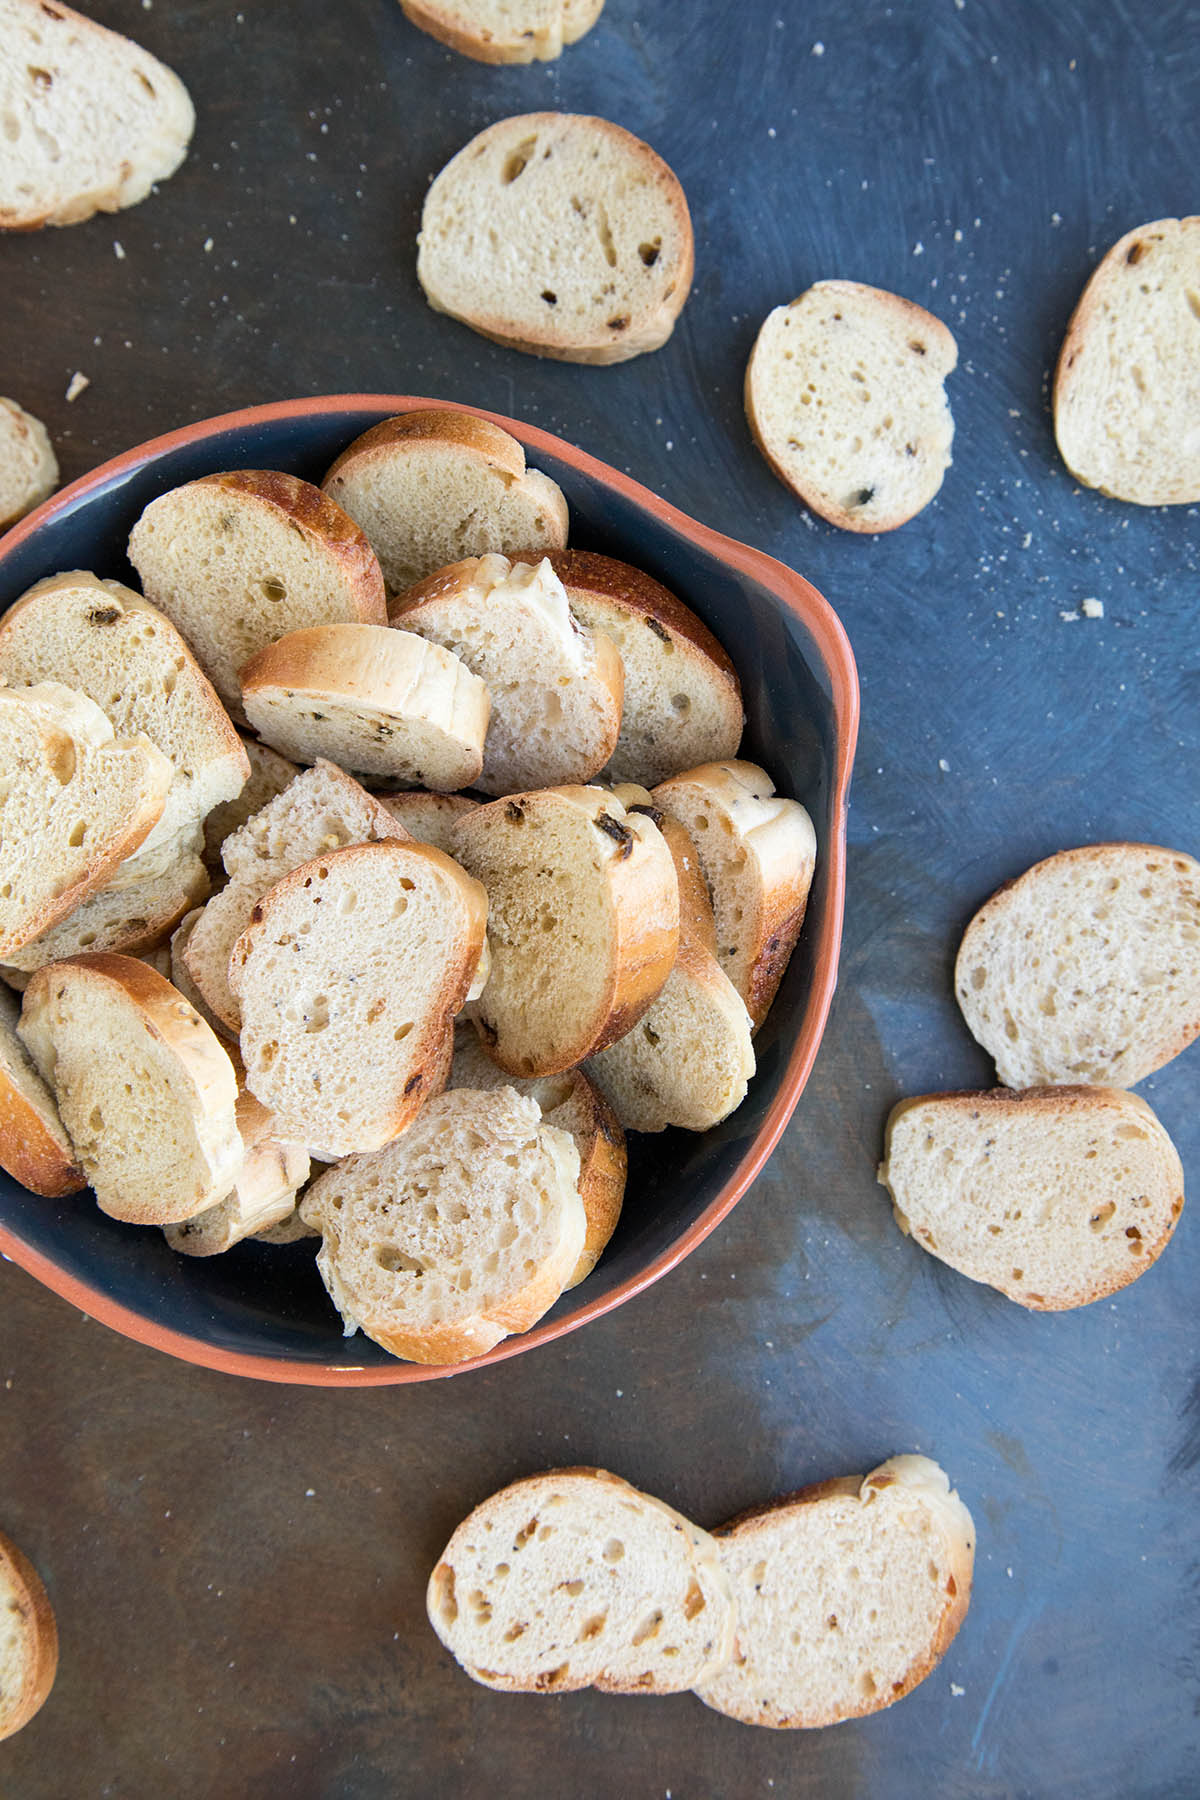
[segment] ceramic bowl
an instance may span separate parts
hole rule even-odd
[[[702,1135],[679,1131],[631,1136],[626,1204],[618,1229],[594,1274],[564,1297],[534,1329],[453,1370],[397,1362],[361,1334],[347,1340],[313,1265],[314,1239],[280,1249],[248,1242],[221,1256],[198,1260],[173,1254],[160,1231],[118,1224],[99,1212],[88,1191],[57,1202],[32,1195],[0,1171],[0,1250],[78,1308],[130,1337],[197,1364],[247,1376],[312,1385],[376,1385],[422,1380],[495,1362],[541,1345],[606,1313],[666,1274],[705,1238],[749,1189],[792,1114],[814,1062],[835,987],[843,915],[846,802],[857,729],[858,693],[853,655],[836,614],[805,578],[777,562],[694,521],[631,480],[546,432],[488,414],[520,440],[532,464],[560,483],[570,507],[572,545],[606,552],[645,569],[684,599],[710,627],[738,667],[748,716],[742,755],[764,765],[781,793],[803,800],[813,817],[820,851],[804,930],[770,1014],[756,1040],[757,1071],[746,1101],[726,1123]],[[208,472],[241,467],[278,468],[318,482],[338,454],[369,425],[398,412],[447,403],[399,396],[360,395],[309,399],[254,408],[185,427],[122,455],[63,490],[0,539],[0,611],[42,577],[78,568],[137,584],[124,552],[130,528],[152,498]]]

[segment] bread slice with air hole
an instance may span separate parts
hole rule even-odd
[[[244,1239],[281,1224],[295,1213],[297,1192],[310,1177],[310,1159],[303,1147],[279,1137],[273,1115],[242,1086],[236,1101],[237,1128],[244,1148],[244,1163],[232,1191],[212,1207],[180,1223],[164,1226],[164,1235],[171,1248],[187,1256],[206,1257],[226,1252]]]
[[[329,762],[321,761],[302,773],[226,841],[221,850],[229,882],[208,904],[178,945],[180,960],[212,1015],[234,1036],[240,1028],[240,1010],[228,978],[229,957],[235,941],[249,923],[254,907],[279,880],[310,859],[350,844],[391,840],[408,841],[402,826],[350,776]]]
[[[820,281],[788,305],[776,308],[763,323],[746,369],[745,410],[756,444],[775,473],[814,512],[844,530],[870,533],[893,530],[908,521],[936,496],[950,463],[954,424],[943,383],[957,363],[957,345],[947,326],[924,309],[896,295],[855,282]]]
[[[144,734],[173,764],[174,775],[159,821],[136,853],[141,863],[164,848],[172,856],[197,850],[203,822],[214,807],[237,796],[249,777],[249,762],[227,713],[180,633],[167,617],[123,584],[80,571],[55,576],[36,584],[0,617],[0,678],[17,687],[58,680],[88,695],[105,713],[119,738]]]
[[[691,286],[694,241],[686,199],[676,176],[651,147],[614,123],[590,116],[543,112],[499,120],[470,141],[437,176],[425,200],[419,237],[418,278],[430,305],[508,347],[555,359],[600,364],[618,362],[659,347],[668,339]]]
[[[186,88],[173,72],[137,44],[53,0],[0,0],[0,36],[6,48],[0,67],[0,116],[5,120],[5,151],[0,163],[0,229],[23,230],[76,223],[99,211],[114,212],[138,203],[183,162],[194,126],[194,111]]]
[[[524,448],[513,436],[488,419],[457,410],[423,409],[384,420],[352,443],[332,465],[322,484],[325,492],[361,526],[379,559],[389,594],[398,594],[445,566],[489,552],[533,551],[532,560],[567,543],[569,512],[560,487],[542,472],[527,468]]]
[[[554,1075],[571,1068],[631,1029],[666,983],[676,954],[679,930],[679,893],[672,857],[659,831],[644,814],[629,814],[613,794],[598,788],[567,786],[499,800],[464,817],[454,836],[458,859],[488,890],[492,965],[489,983],[471,1013],[493,1060],[510,1074]]]
[[[90,895],[64,919],[19,948],[7,954],[0,971],[6,981],[23,990],[34,970],[85,952],[104,952],[139,957],[151,955],[165,943],[184,915],[205,900],[209,891],[207,872],[197,855],[181,851],[176,859],[160,861],[155,873],[143,873],[137,880],[129,879],[130,861],[122,865],[116,879]]]
[[[291,630],[328,623],[386,624],[385,591],[378,561],[360,528],[320,489],[292,475],[272,471],[238,470],[209,475],[170,491],[150,503],[136,523],[129,539],[129,557],[140,577],[147,598],[169,616],[183,634],[235,721],[244,722],[238,671],[259,650]]]
[[[620,733],[605,774],[614,782],[635,782],[650,787],[669,776],[706,762],[736,756],[744,726],[740,683],[728,655],[698,617],[671,592],[642,571],[610,557],[587,551],[553,550],[546,557],[565,588],[572,614],[588,628],[609,638],[619,651],[625,673]],[[519,561],[531,561],[529,553],[520,552]]]
[[[3,882],[0,886],[0,958],[11,960],[13,953],[55,924],[116,874],[122,862],[144,842],[160,818],[174,772],[170,761],[145,738],[117,738],[105,713],[87,696],[57,682],[42,682],[31,688],[0,687],[0,837],[4,844]]]
[[[676,961],[661,993],[630,1032],[589,1060],[588,1069],[627,1129],[654,1133],[673,1125],[701,1132],[724,1120],[744,1100],[755,1065],[747,1007],[717,962],[715,922],[695,847],[685,828],[656,809],[646,789],[621,784],[614,791],[629,810],[646,812],[662,833],[675,863],[680,895],[680,937]]]
[[[785,1729],[825,1726],[881,1710],[907,1694],[931,1673],[957,1634],[969,1607],[976,1535],[970,1514],[938,1465],[922,1455],[893,1456],[869,1475],[822,1482],[742,1515],[714,1534],[732,1587],[737,1614],[737,1649],[723,1671],[695,1688],[703,1703],[744,1723]]]
[[[431,843],[448,854],[454,855],[453,839],[457,825],[464,816],[477,808],[480,802],[466,795],[435,793],[417,789],[398,792],[377,792],[375,797],[412,838]]]
[[[402,9],[409,21],[441,43],[474,60],[488,64],[524,64],[557,59],[565,45],[574,43],[590,29],[600,14],[605,0],[401,0]]]
[[[299,772],[299,767],[256,738],[241,733],[241,742],[249,763],[250,776],[236,797],[213,808],[205,818],[203,858],[214,886],[223,885],[226,877],[221,851],[224,842],[272,799],[286,788]]]
[[[879,1179],[890,1191],[897,1224],[919,1245],[950,1266],[1033,1310],[1065,1310],[1104,1298],[1141,1276],[1165,1248],[1183,1207],[1183,1167],[1169,1136],[1145,1101],[1121,1090],[1092,1087],[1045,1087],[1016,1092],[1004,1089],[919,1096],[899,1103],[890,1114]]]
[[[652,792],[655,806],[681,823],[692,838],[712,900],[720,964],[748,1008],[755,1031],[761,1026],[784,974],[802,925],[815,866],[816,841],[811,819],[802,804],[776,795],[773,782],[758,765],[738,761],[700,766],[658,785]]]
[[[578,1186],[586,1221],[585,1241],[577,1263],[565,1285],[572,1288],[591,1273],[611,1237],[620,1216],[627,1174],[626,1146],[622,1124],[598,1087],[581,1068],[570,1070],[559,1075],[527,1079],[505,1073],[489,1058],[474,1030],[468,1025],[457,1030],[448,1088],[489,1092],[505,1086],[537,1102],[546,1123],[570,1134],[581,1162]]]
[[[472,784],[486,794],[518,793],[530,788],[586,781],[607,763],[617,742],[622,711],[623,673],[620,655],[609,639],[576,623],[564,589],[549,563],[513,564],[501,555],[490,554],[446,568],[400,597],[392,611],[392,624],[452,650],[488,688],[492,703],[481,772]]]
[[[302,1219],[298,1202],[290,1212],[276,1223],[251,1234],[253,1241],[275,1246],[283,1247],[303,1240],[320,1237],[321,1233]]]
[[[48,1698],[56,1676],[58,1661],[58,1637],[54,1612],[41,1579],[23,1552],[4,1534],[0,1532],[0,1741],[13,1735],[31,1720]]]
[[[455,1530],[429,1578],[426,1601],[430,1622],[442,1642],[472,1679],[500,1691],[562,1693],[593,1687],[616,1693],[665,1694],[678,1692],[715,1674],[732,1653],[735,1623],[731,1589],[716,1542],[680,1513],[602,1468],[558,1469],[515,1482],[481,1502]]]
[[[1125,234],[1106,254],[1089,279],[1070,321],[1058,361],[1053,392],[1054,426],[1060,453],[1075,479],[1116,499],[1147,506],[1195,504],[1200,498],[1200,240],[1200,216],[1149,222]]]
[[[481,772],[490,708],[487,686],[450,650],[407,631],[359,623],[310,627],[287,634],[254,655],[240,670],[245,712],[264,740],[296,762],[310,763],[322,756],[348,770],[449,792],[473,784]]]
[[[20,1005],[9,992],[0,989],[0,1165],[27,1189],[52,1199],[81,1190],[87,1185],[60,1117],[53,1095],[42,1079],[16,1033]]]
[[[530,1328],[559,1297],[578,1262],[585,1238],[584,1210],[578,1191],[579,1161],[571,1136],[544,1123],[537,1103],[506,1088],[488,1094],[459,1089],[434,1097],[397,1140],[373,1154],[348,1157],[313,1183],[301,1203],[301,1217],[323,1233],[317,1266],[349,1334],[359,1328],[393,1355],[424,1364],[458,1363],[491,1349],[507,1335]]]
[[[356,845],[319,856],[286,876],[257,902],[229,957],[228,980],[241,1011],[240,1042],[248,1087],[276,1116],[279,1133],[325,1158],[378,1149],[409,1127],[444,1071],[445,1040],[472,984],[485,939],[488,899],[481,885],[433,846],[389,841]]]
[[[57,460],[48,434],[42,422],[11,399],[0,397],[0,532],[5,530],[48,497],[58,484],[59,474]]]
[[[130,957],[101,954],[79,956],[37,971],[26,990],[18,1032],[41,1075],[53,1091],[76,1157],[104,1213],[129,1223],[162,1225],[186,1219],[221,1200],[238,1181],[244,1153],[236,1122],[237,1078],[229,1055],[206,1024],[170,983],[147,965]]]
[[[1055,1083],[1132,1086],[1177,1055],[1200,1034],[1200,863],[1181,852],[1153,845],[1114,843],[1085,846],[1051,856],[1000,888],[971,919],[960,946],[955,969],[955,991],[968,1028],[995,1060],[1000,1081],[1013,1089]]]

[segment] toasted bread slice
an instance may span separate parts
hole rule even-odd
[[[252,657],[241,671],[243,702],[249,720],[267,742],[297,762],[310,763],[324,756],[345,769],[450,792],[473,783],[481,773],[490,707],[488,689],[454,653],[407,631],[359,623],[312,627],[287,634]]]
[[[297,1192],[310,1177],[310,1159],[304,1148],[279,1137],[273,1115],[240,1086],[236,1104],[237,1127],[244,1149],[244,1163],[233,1190],[215,1205],[183,1222],[163,1227],[169,1246],[183,1255],[202,1257],[223,1253],[245,1239],[279,1225],[295,1213]]]
[[[362,527],[378,557],[389,594],[398,594],[445,566],[491,551],[508,554],[517,547],[534,550],[533,560],[567,542],[568,512],[560,487],[541,472],[527,468],[523,447],[513,436],[487,419],[459,411],[427,409],[403,414],[372,427],[344,451],[327,473],[322,488]]]
[[[58,922],[115,874],[123,860],[144,842],[161,815],[173,774],[171,762],[145,738],[117,739],[104,712],[85,695],[54,681],[27,688],[0,687],[0,837],[4,845],[4,881],[0,891],[0,957],[11,961],[11,954]]]
[[[601,1468],[566,1468],[519,1480],[484,1500],[456,1529],[430,1576],[426,1600],[430,1621],[444,1645],[473,1679],[501,1691],[562,1693],[592,1687],[619,1693],[671,1694],[714,1674],[732,1654],[735,1621],[731,1590],[714,1540],[669,1506]]]
[[[43,1583],[28,1559],[8,1537],[0,1532],[0,1740],[14,1735],[36,1714],[51,1692],[58,1665],[58,1638],[54,1613]]]
[[[234,719],[244,722],[237,671],[258,651],[288,631],[314,625],[343,622],[386,623],[385,591],[377,559],[360,528],[316,487],[294,476],[273,471],[238,470],[209,475],[163,494],[146,508],[130,533],[129,554],[148,598],[178,626]]]
[[[715,920],[719,963],[747,1006],[755,1031],[762,1024],[783,976],[802,925],[815,864],[816,842],[811,819],[801,804],[775,796],[774,784],[760,767],[743,761],[704,765],[658,785],[653,791],[654,805],[680,822],[691,835],[710,892]]]
[[[535,355],[587,363],[615,363],[660,347],[669,337],[689,291],[693,270],[693,234],[686,200],[676,176],[651,148],[623,128],[596,117],[544,112],[499,120],[470,141],[437,176],[425,201],[419,239],[418,278],[432,308],[453,316],[488,338]]]
[[[325,1158],[378,1149],[409,1126],[444,1071],[444,1044],[471,985],[484,943],[488,901],[482,886],[433,846],[389,841],[356,845],[318,857],[283,878],[254,907],[248,926],[233,946],[227,978],[241,1009],[241,1047],[249,1090],[276,1114],[279,1133]]]
[[[0,531],[4,531],[47,497],[58,484],[59,470],[51,441],[44,425],[12,399],[0,397]]]
[[[52,1089],[78,1161],[103,1212],[130,1223],[162,1225],[186,1219],[216,1203],[235,1186],[244,1152],[235,1119],[237,1080],[230,1058],[208,1026],[167,981],[145,964],[131,957],[102,954],[74,957],[36,972],[26,992],[18,1031],[42,1077]]]
[[[922,1455],[893,1457],[867,1476],[823,1482],[740,1516],[715,1534],[737,1608],[737,1648],[724,1670],[695,1689],[705,1704],[742,1722],[779,1728],[819,1727],[882,1710],[907,1693],[931,1672],[952,1642],[967,1612],[972,1582],[975,1534],[971,1516],[937,1464]]]
[[[431,843],[449,855],[454,855],[453,840],[455,830],[460,819],[478,807],[480,802],[465,795],[436,793],[413,789],[396,793],[379,792],[375,796],[410,836],[420,841]]]
[[[610,640],[575,623],[564,588],[546,560],[539,565],[511,564],[506,557],[491,554],[446,568],[402,596],[392,611],[392,623],[451,649],[486,685],[491,695],[491,713],[480,776],[472,783],[486,794],[501,795],[555,784],[587,782],[610,758],[620,729],[623,683],[621,658]]]
[[[84,572],[54,576],[35,585],[0,617],[0,677],[14,687],[59,680],[88,695],[105,713],[119,738],[144,734],[173,764],[174,775],[160,819],[137,853],[142,860],[167,846],[197,843],[203,823],[212,808],[237,796],[249,777],[249,763],[242,744],[216,694],[179,632],[167,617],[126,586]]]
[[[4,119],[5,154],[0,160],[0,229],[23,230],[82,221],[98,211],[113,212],[136,204],[183,162],[195,123],[189,95],[177,75],[138,45],[54,0],[0,0],[0,36],[6,52],[0,63],[0,116]]]
[[[57,1197],[83,1189],[88,1184],[78,1165],[52,1093],[41,1078],[16,1033],[19,1005],[10,993],[0,989],[0,1165],[21,1184],[44,1197]],[[0,1678],[0,1701],[6,1690]]]
[[[23,989],[35,969],[86,952],[104,952],[139,957],[150,956],[165,943],[184,915],[206,899],[209,889],[208,874],[199,858],[189,851],[180,851],[176,860],[164,859],[157,870],[131,882],[127,876],[129,863],[124,864],[117,879],[84,900],[67,917],[15,951],[8,952],[0,972],[13,986]]]
[[[229,881],[211,900],[179,944],[180,960],[212,1015],[232,1035],[240,1029],[240,1011],[228,979],[229,958],[235,941],[248,924],[255,905],[284,876],[315,857],[349,844],[390,840],[408,841],[402,826],[349,775],[322,760],[295,778],[286,788],[225,841],[222,852]]]
[[[204,860],[214,886],[223,885],[227,877],[221,857],[221,849],[227,839],[287,787],[300,771],[298,766],[256,738],[243,734],[240,739],[250,767],[249,778],[236,797],[213,808],[206,818],[204,828]]]
[[[1013,1089],[1064,1082],[1130,1087],[1176,1056],[1200,1034],[1200,863],[1181,852],[1150,845],[1115,843],[1085,846],[1050,857],[999,889],[968,924],[956,960],[955,989],[968,1028],[995,1060],[1000,1081]]]
[[[458,859],[488,889],[492,975],[472,1013],[494,1061],[511,1074],[552,1075],[571,1068],[631,1029],[666,983],[678,947],[679,893],[671,855],[660,833],[645,815],[627,812],[615,796],[600,788],[562,787],[497,801],[464,817],[454,834]]]
[[[736,756],[744,727],[740,683],[730,658],[700,619],[671,592],[642,571],[612,558],[587,551],[551,550],[546,557],[565,588],[572,614],[589,628],[608,637],[617,648],[625,670],[620,733],[606,773],[614,783],[635,782],[650,787],[668,777],[703,763]],[[514,560],[529,561],[531,556],[522,551]]]
[[[317,1267],[350,1333],[359,1328],[394,1355],[422,1363],[456,1363],[482,1353],[511,1333],[527,1330],[556,1301],[578,1261],[585,1233],[577,1154],[570,1136],[543,1123],[537,1103],[506,1088],[488,1094],[460,1089],[434,1097],[399,1139],[374,1154],[349,1157],[312,1184],[300,1205],[302,1218],[323,1232]]]
[[[605,0],[400,0],[405,16],[416,26],[451,49],[486,64],[520,64],[557,59],[565,45],[575,42],[596,22]]]
[[[890,1191],[899,1228],[940,1260],[1033,1310],[1064,1310],[1104,1298],[1133,1281],[1155,1261],[1169,1240],[1184,1204],[1183,1170],[1172,1140],[1144,1100],[1118,1089],[1088,1087],[1047,1087],[1015,1092],[1004,1089],[919,1096],[899,1103],[890,1114],[879,1179]]]
[[[891,531],[914,517],[937,493],[950,464],[954,425],[943,383],[957,363],[957,345],[947,326],[924,309],[892,293],[848,281],[820,281],[788,305],[776,308],[762,325],[745,376],[745,410],[756,444],[777,476],[815,512],[842,529],[863,533]]]
[[[579,1260],[565,1285],[572,1288],[590,1274],[614,1232],[621,1210],[627,1173],[627,1156],[622,1124],[600,1090],[581,1068],[558,1075],[528,1079],[506,1074],[488,1056],[475,1032],[468,1026],[457,1031],[448,1088],[488,1092],[506,1086],[537,1102],[546,1123],[570,1134],[581,1162],[578,1187],[586,1218],[585,1240]]]
[[[1197,349],[1200,284],[1200,216],[1153,221],[1128,232],[1109,250],[1091,276],[1070,321],[1057,366],[1053,392],[1054,425],[1059,451],[1075,479],[1116,499],[1147,506],[1195,504],[1200,498],[1200,356]]]

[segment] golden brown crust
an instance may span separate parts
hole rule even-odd
[[[58,1637],[55,1616],[46,1590],[37,1572],[22,1551],[4,1534],[0,1532],[0,1584],[11,1588],[11,1602],[21,1615],[27,1636],[27,1658],[22,1669],[20,1685],[14,1696],[0,1695],[0,1740],[10,1737],[30,1721],[46,1700],[52,1688],[58,1666]]]
[[[33,1192],[48,1198],[57,1198],[87,1187],[86,1177],[62,1149],[38,1112],[9,1079],[0,1060],[0,1164],[14,1179]]]
[[[576,1107],[589,1118],[590,1137],[581,1148],[579,1190],[586,1218],[584,1247],[566,1286],[574,1287],[591,1273],[615,1230],[622,1208],[627,1172],[627,1154],[624,1130],[608,1101],[581,1069],[572,1072]],[[577,1125],[574,1137],[579,1148],[581,1133]]]
[[[504,429],[474,414],[440,409],[423,409],[385,419],[354,440],[333,463],[321,484],[325,492],[334,494],[346,469],[382,456],[390,458],[410,448],[419,453],[431,444],[442,445],[476,454],[487,466],[517,481],[527,472],[523,446]]]
[[[456,24],[440,6],[425,4],[420,0],[400,0],[401,10],[412,24],[439,43],[475,61],[489,65],[522,65],[537,60],[550,60],[559,54],[560,50],[554,50],[548,55],[539,57],[529,34],[530,43],[508,43],[484,37]]]
[[[349,601],[359,622],[387,624],[384,582],[378,560],[361,528],[323,490],[295,476],[277,471],[246,469],[211,474],[198,479],[192,486],[215,488],[282,513],[304,536],[317,539],[321,547],[337,559]]]

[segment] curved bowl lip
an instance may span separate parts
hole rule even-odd
[[[836,728],[831,787],[832,840],[825,848],[829,902],[814,951],[816,1005],[807,1034],[794,1045],[778,1091],[742,1163],[698,1219],[675,1242],[637,1274],[566,1319],[542,1322],[527,1332],[505,1338],[490,1352],[460,1364],[434,1366],[403,1362],[379,1367],[328,1365],[222,1349],[146,1319],[65,1270],[0,1225],[0,1252],[83,1312],[129,1338],[196,1365],[244,1377],[315,1387],[371,1387],[442,1378],[493,1365],[578,1329],[645,1290],[685,1259],[721,1222],[750,1187],[774,1149],[804,1089],[822,1039],[836,986],[844,907],[847,845],[847,801],[859,723],[859,688],[855,661],[847,634],[833,608],[806,578],[764,553],[701,524],[626,475],[542,429],[465,403],[418,397],[367,393],[311,397],[248,407],[200,421],[155,438],[112,458],[59,491],[0,537],[0,562],[49,520],[172,451],[239,428],[325,414],[378,412],[380,418],[415,410],[461,411],[488,419],[516,437],[527,450],[545,452],[619,494],[765,587],[814,637],[829,675]]]

